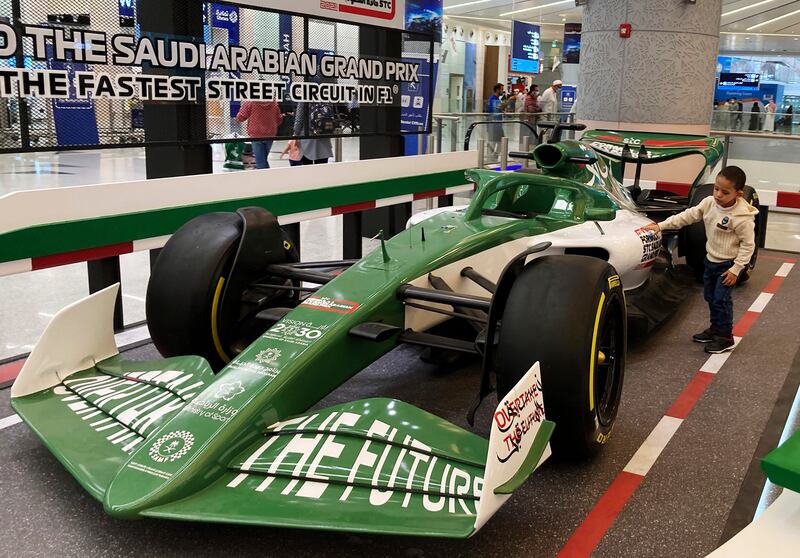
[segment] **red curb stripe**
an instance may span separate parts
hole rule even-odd
[[[419,200],[442,196],[446,195],[446,189],[438,189],[440,190],[435,190],[427,192],[421,193],[417,193],[413,194],[413,201]]]
[[[707,143],[703,141],[695,140],[656,140],[652,139],[650,140],[646,140],[642,143],[646,146],[661,147],[708,147]]]
[[[787,263],[797,263],[798,260],[795,258],[789,258],[781,256],[774,256],[763,254],[759,254],[758,257],[759,259],[763,259],[782,262]]]
[[[800,193],[794,192],[780,192],[780,190],[777,194],[777,200],[776,204],[778,207],[793,208],[800,209]]]
[[[376,203],[373,199],[373,201],[364,202],[353,204],[340,206],[331,208],[331,215],[336,215],[376,208]]]
[[[558,554],[557,558],[589,557],[644,478],[645,477],[624,471],[623,470],[616,478]]]
[[[713,379],[715,374],[699,371],[695,375],[688,385],[684,389],[664,415],[680,419],[685,419],[697,402]]]
[[[760,314],[759,312],[754,312],[747,310],[733,328],[733,335],[739,337],[743,337],[750,329],[758,318]]]
[[[685,183],[680,183],[661,181],[656,181],[656,190],[665,190],[673,192],[678,195],[684,196],[688,196],[689,192],[691,188],[691,184]]]
[[[99,247],[68,252],[46,256],[32,258],[32,271],[48,268],[111,257],[133,252],[133,241]]]
[[[27,359],[18,359],[20,360],[13,361],[0,366],[0,384],[15,380]]]
[[[785,277],[779,276],[774,276],[769,282],[762,292],[769,293],[775,293],[781,285],[785,279]]]

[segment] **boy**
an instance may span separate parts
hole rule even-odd
[[[732,332],[733,309],[730,290],[737,282],[739,274],[749,263],[755,247],[754,216],[759,211],[742,198],[747,175],[738,167],[730,166],[723,169],[716,177],[713,194],[694,206],[657,224],[653,223],[644,228],[657,232],[662,229],[676,229],[703,220],[707,238],[706,249],[707,255],[704,261],[704,297],[709,306],[711,327],[693,336],[693,341],[706,344],[705,351],[709,353],[720,353],[732,350],[734,343]]]

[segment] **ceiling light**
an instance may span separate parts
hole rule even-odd
[[[762,27],[769,24],[794,15],[800,14],[800,10],[796,10],[794,11],[777,17],[755,25],[747,28],[748,31],[754,29]]]
[[[554,2],[534,7],[517,10],[511,11],[512,12],[501,13],[500,16],[504,16],[536,10],[540,10],[545,8],[562,4],[569,3],[573,2],[575,0],[563,0]]]
[[[443,10],[447,10],[452,9],[464,7],[488,2],[491,0],[474,0],[472,1],[463,3],[455,5],[443,7]]]
[[[772,2],[776,0],[764,0],[748,6],[747,6],[726,12],[721,14],[721,17],[725,17],[739,12],[757,7],[766,4],[767,4]]]

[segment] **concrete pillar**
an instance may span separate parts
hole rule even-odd
[[[706,134],[710,128],[720,27],[721,0],[703,0],[693,3],[682,0],[590,0],[584,7],[577,117],[591,127],[701,134]],[[630,22],[632,29],[631,37],[626,39],[619,36],[619,25]]]

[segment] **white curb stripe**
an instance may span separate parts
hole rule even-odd
[[[329,217],[333,214],[331,208],[327,208],[323,209],[309,211],[284,215],[278,217],[279,224],[283,225],[296,223],[308,220],[312,220],[322,218]]]
[[[155,249],[162,248],[172,235],[164,235],[161,236],[138,240],[133,240],[133,252]]]
[[[647,438],[628,463],[623,470],[629,473],[645,476],[657,459],[683,421],[684,420],[668,416],[663,416],[659,422]]]
[[[752,312],[761,313],[772,298],[773,297],[773,293],[762,292],[753,303],[748,310]]]
[[[790,271],[791,271],[795,264],[791,263],[784,263],[775,274],[775,276],[784,277],[786,277]]]
[[[22,260],[18,260],[0,263],[0,276],[12,275],[15,274],[28,272],[32,271],[32,259],[24,259]]]
[[[124,331],[115,335],[115,340],[117,347],[122,347],[150,338],[149,330],[146,324],[141,326]]]
[[[448,195],[456,193],[472,191],[474,187],[473,183],[461,186],[449,187],[445,189],[446,195]]]
[[[0,430],[4,429],[22,422],[22,419],[18,415],[14,414],[14,415],[0,419]]]
[[[717,354],[712,354],[707,360],[701,367],[698,371],[705,372],[715,374],[719,371],[722,366],[733,352],[729,352]]]
[[[375,207],[385,207],[397,204],[411,202],[415,200],[413,194],[407,194],[398,196],[397,196],[375,200]]]

